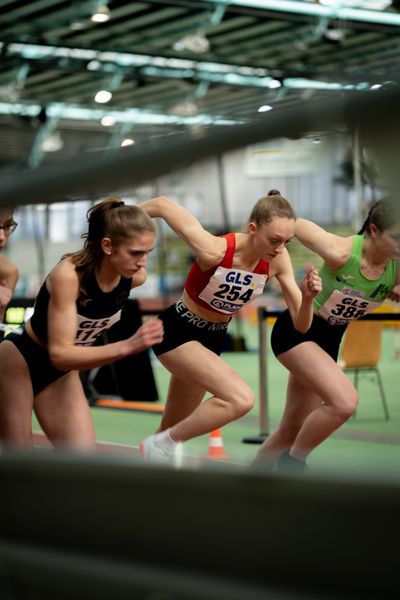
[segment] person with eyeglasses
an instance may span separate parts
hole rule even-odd
[[[3,324],[6,309],[14,292],[19,275],[19,271],[15,264],[10,261],[7,257],[0,255],[0,324]],[[16,229],[17,225],[13,218],[13,208],[0,208],[0,250],[6,247],[9,236]],[[4,335],[4,331],[0,330],[0,342]]]

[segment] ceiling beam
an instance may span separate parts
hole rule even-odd
[[[80,62],[85,61],[92,71],[110,71],[110,68],[127,69],[135,69],[150,77],[159,77],[189,79],[218,83],[233,86],[244,86],[257,88],[274,89],[281,86],[309,89],[315,88],[322,89],[368,89],[368,82],[363,82],[359,84],[343,84],[331,81],[327,82],[301,78],[301,81],[294,82],[293,78],[286,78],[281,81],[270,75],[268,69],[243,65],[237,65],[187,59],[183,59],[108,51],[99,51],[81,48],[58,47],[34,44],[18,43],[11,43],[6,48],[8,56],[21,55],[25,60],[62,59]],[[0,41],[0,50],[2,45]]]
[[[269,113],[251,123],[222,129],[214,127],[206,130],[202,136],[191,136],[171,138],[167,145],[163,139],[158,145],[152,143],[120,149],[111,159],[107,153],[86,153],[64,162],[58,167],[47,168],[41,167],[28,173],[23,169],[4,174],[0,191],[0,207],[12,202],[14,206],[21,205],[66,200],[72,195],[81,194],[85,197],[98,197],[104,193],[130,188],[188,166],[207,157],[262,141],[283,137],[301,136],[310,131],[334,131],[338,129],[350,131],[361,124],[372,130],[389,132],[393,137],[397,150],[391,158],[397,167],[395,183],[399,183],[397,161],[400,119],[398,114],[399,90],[394,89],[383,93],[365,95],[360,93],[345,97],[339,95],[324,102],[308,102],[273,115]],[[386,122],[386,129],[381,125]]]
[[[336,5],[328,6],[313,2],[308,2],[297,0],[213,0],[213,4],[220,4],[230,6],[238,6],[250,8],[303,15],[319,18],[323,17],[331,19],[335,19],[355,21],[394,26],[400,26],[400,13],[361,9],[342,6],[339,1]]]
[[[236,120],[225,119],[214,115],[203,114],[187,117],[137,109],[114,110],[110,109],[95,109],[59,102],[46,103],[46,112],[48,117],[62,120],[85,121],[96,121],[100,122],[104,116],[109,116],[114,118],[116,123],[147,124],[190,125],[237,125],[241,123]],[[0,115],[6,115],[25,116],[37,118],[43,108],[41,104],[9,102],[0,102]]]

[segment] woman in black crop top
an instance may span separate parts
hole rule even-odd
[[[0,345],[0,439],[4,446],[26,448],[32,445],[31,419],[33,410],[51,442],[82,449],[95,447],[95,437],[90,411],[79,376],[79,371],[101,366],[148,348],[163,339],[163,327],[159,318],[146,321],[130,338],[100,346],[92,346],[97,337],[119,320],[122,306],[131,289],[145,283],[147,254],[153,249],[156,233],[152,219],[138,207],[125,205],[119,197],[110,197],[92,207],[88,212],[88,232],[82,236],[85,240],[83,248],[76,252],[65,255],[49,274],[43,284],[36,299],[34,313],[21,334],[11,333]]]
[[[183,207],[162,196],[139,204],[151,217],[162,217],[178,235],[186,241],[196,255],[196,260],[187,278],[182,298],[163,312],[160,317],[164,324],[164,341],[153,348],[160,361],[171,374],[167,401],[159,432],[142,441],[141,450],[146,459],[157,461],[171,461],[176,463],[181,447],[179,443],[210,432],[246,414],[253,407],[254,395],[246,382],[220,356],[227,327],[232,315],[261,293],[267,280],[276,276],[296,327],[303,331],[307,330],[312,320],[312,297],[321,290],[320,279],[315,269],[308,270],[301,292],[296,282],[286,244],[294,236],[296,216],[288,201],[276,190],[271,190],[268,196],[260,199],[253,208],[245,232],[216,236],[206,231],[196,219]],[[207,391],[212,396],[202,402]]]

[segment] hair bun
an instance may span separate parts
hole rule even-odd
[[[281,195],[280,191],[276,189],[272,189],[268,192],[268,196],[276,195],[279,196]]]
[[[111,208],[117,208],[121,206],[124,206],[125,204],[123,200],[116,198],[111,198],[110,207]]]

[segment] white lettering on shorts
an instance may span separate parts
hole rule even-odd
[[[183,318],[187,319],[188,323],[198,328],[203,329],[205,328],[209,331],[218,331],[227,329],[229,322],[225,322],[217,323],[202,319],[196,315],[195,315],[188,309],[186,307],[181,300],[176,302],[175,307],[178,314]]]

